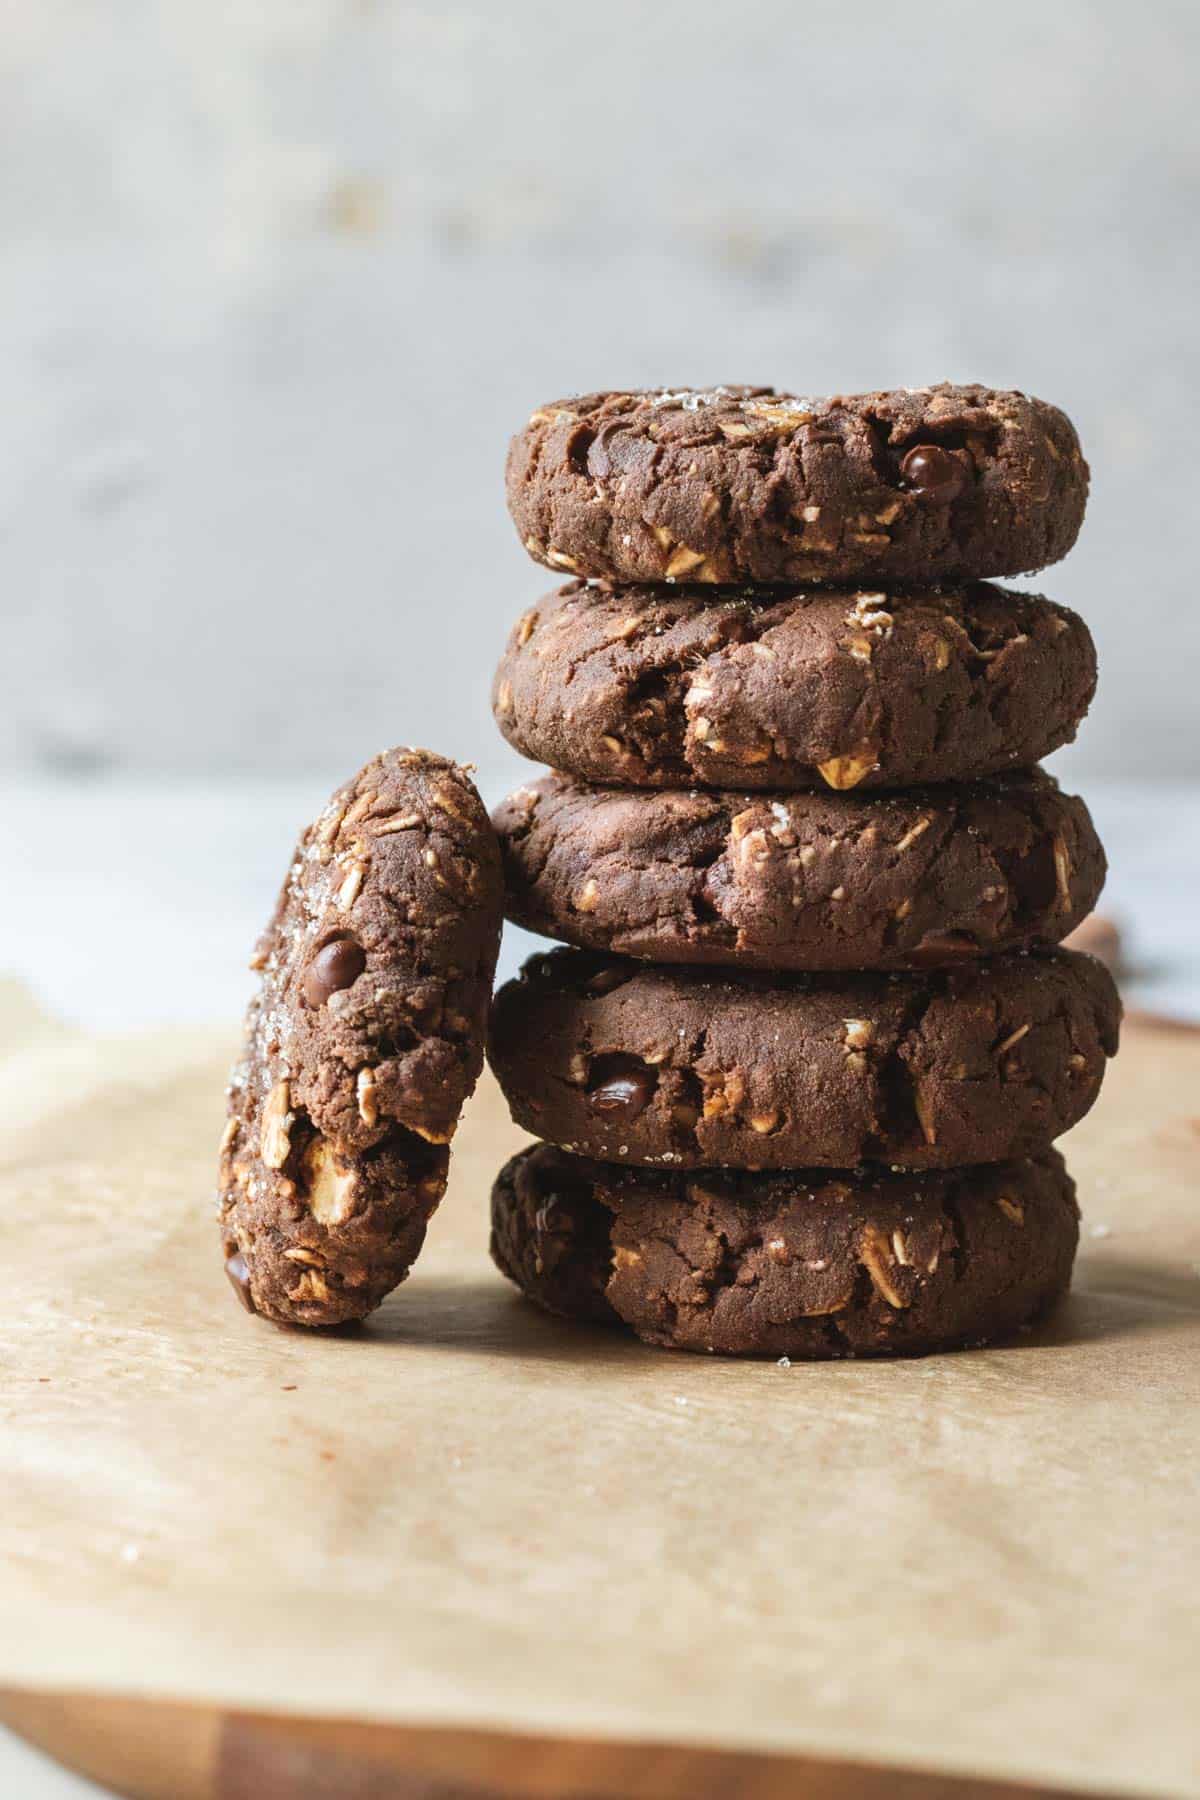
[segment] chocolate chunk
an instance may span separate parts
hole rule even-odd
[[[967,486],[967,472],[960,458],[936,445],[918,445],[905,455],[901,464],[902,478],[909,489],[935,504],[948,505],[961,496]]]
[[[643,1112],[655,1090],[657,1074],[639,1058],[621,1053],[598,1057],[593,1061],[587,1086],[588,1102],[592,1111],[606,1117],[635,1118]]]
[[[257,1311],[252,1294],[248,1267],[244,1257],[238,1250],[226,1258],[224,1266],[226,1275],[235,1293],[247,1312],[253,1314]]]
[[[304,976],[303,987],[304,997],[312,1007],[319,1007],[325,1004],[333,993],[351,986],[365,966],[366,958],[361,946],[351,937],[338,937],[327,943],[317,952]]]

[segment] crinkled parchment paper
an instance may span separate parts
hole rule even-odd
[[[363,1333],[329,1339],[281,1332],[240,1312],[221,1274],[210,1199],[230,1036],[170,1035],[107,1043],[56,1031],[12,992],[0,1014],[4,1305],[0,1311],[0,1684],[139,1693],[239,1706],[410,1723],[484,1725],[793,1750],[1135,1792],[1200,1792],[1200,1181],[1200,1035],[1132,1028],[1098,1110],[1066,1145],[1086,1209],[1077,1291],[1050,1325],[1006,1348],[914,1362],[783,1367],[688,1358],[544,1319],[516,1298],[486,1258],[487,1185],[517,1139],[490,1084],[482,1086],[458,1140],[451,1189],[414,1276]]]

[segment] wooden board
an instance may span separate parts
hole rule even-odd
[[[0,1720],[61,1763],[132,1800],[504,1800],[695,1800],[696,1796],[738,1796],[740,1800],[796,1800],[797,1795],[832,1800],[1068,1800],[1069,1790],[790,1756],[759,1756],[676,1745],[619,1743],[499,1734],[406,1729],[336,1721],[298,1720],[141,1701],[22,1694],[10,1690],[0,1694]]]

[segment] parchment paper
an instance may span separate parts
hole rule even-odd
[[[283,1711],[754,1746],[1146,1793],[1199,1793],[1200,1400],[1200,1038],[1132,1029],[1097,1112],[1067,1145],[1086,1209],[1077,1292],[1051,1325],[1007,1348],[907,1363],[777,1367],[674,1356],[546,1320],[516,1298],[486,1259],[486,1194],[493,1171],[518,1140],[492,1087],[482,1088],[458,1141],[452,1186],[415,1275],[362,1335],[322,1339],[277,1331],[238,1310],[219,1270],[210,1199],[230,1033],[91,1042],[45,1026],[13,995],[0,1017],[10,1047],[0,1085],[4,1301],[0,1323],[0,1684],[141,1693]]]

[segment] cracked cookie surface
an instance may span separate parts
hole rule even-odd
[[[794,1171],[765,1177],[706,1170],[701,1176],[615,1169],[540,1144],[521,1152],[501,1170],[492,1195],[492,1255],[499,1268],[537,1305],[562,1317],[630,1327],[647,1343],[693,1351],[818,1359],[861,1355],[918,1354],[1005,1337],[1037,1317],[1068,1287],[1078,1237],[1078,1213],[1073,1185],[1059,1154],[936,1175]]]
[[[941,1169],[1029,1155],[1047,1146],[1088,1112],[1117,1043],[1120,1007],[1112,977],[1094,958],[1066,951],[1007,957],[927,973],[774,977],[659,969],[576,951],[560,950],[530,958],[519,977],[500,988],[494,1000],[488,1054],[517,1123],[532,1134],[583,1155],[625,1165],[770,1169],[883,1163],[911,1169]]]
[[[1085,805],[1040,770],[981,781],[863,797],[813,792],[784,794],[606,789],[552,774],[515,791],[493,814],[505,864],[507,916],[530,930],[577,945],[660,962],[782,970],[925,967],[997,951],[1058,942],[1091,911],[1104,883],[1105,858]]]
[[[554,402],[537,409],[511,443],[507,466],[508,507],[528,553],[551,569],[621,582],[856,582],[873,579],[931,583],[1009,575],[1038,569],[1064,556],[1077,537],[1086,502],[1089,475],[1074,428],[1060,409],[1016,392],[942,383],[933,387],[822,398],[791,396],[751,387],[595,393]]]
[[[493,683],[493,711],[502,733],[520,753],[584,780],[632,786],[779,789],[817,787],[872,789],[973,778],[1035,763],[1072,739],[1095,691],[1097,659],[1090,634],[1079,616],[1044,599],[980,583],[964,590],[906,595],[830,590],[769,594],[571,584],[530,607],[514,627]]]
[[[395,748],[374,759],[337,793],[301,838],[273,915],[251,961],[261,978],[247,1015],[243,1054],[232,1075],[220,1162],[220,1219],[228,1275],[247,1309],[288,1324],[327,1325],[364,1317],[406,1276],[445,1187],[450,1137],[482,1066],[487,1010],[499,939],[502,893],[498,847],[477,793],[464,769],[427,751]]]

